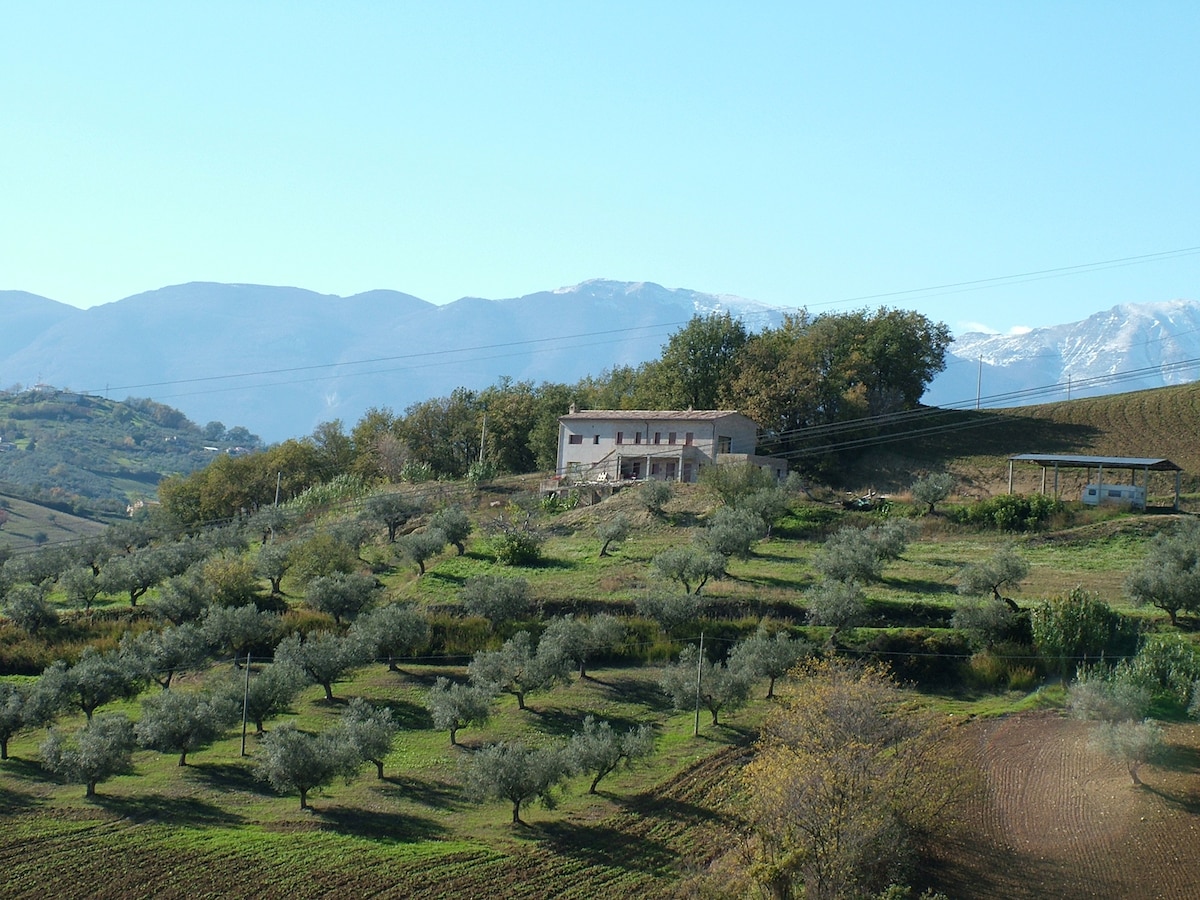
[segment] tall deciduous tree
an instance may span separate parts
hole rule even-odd
[[[643,377],[646,383],[644,389],[652,394],[656,407],[664,409],[718,409],[726,398],[735,372],[738,354],[750,339],[744,325],[726,312],[693,316],[688,324],[670,336],[658,361],[647,366]]]
[[[934,323],[919,313],[881,308],[875,312],[834,313],[812,317],[805,311],[789,317],[777,328],[767,329],[749,340],[738,357],[737,373],[730,388],[731,403],[765,429],[765,443],[776,450],[805,450],[805,430],[915,407],[932,377],[942,370],[951,336],[946,325]],[[818,439],[827,444],[827,435]]]

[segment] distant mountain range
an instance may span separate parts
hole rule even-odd
[[[169,287],[83,310],[21,291],[0,291],[0,389],[37,383],[113,397],[148,397],[180,409],[201,427],[211,421],[243,426],[270,442],[308,434],[321,422],[339,418],[349,428],[371,407],[388,407],[398,413],[414,402],[448,394],[458,386],[479,390],[506,376],[516,380],[573,382],[617,365],[635,365],[657,357],[669,335],[696,314],[727,310],[754,331],[779,323],[788,311],[741,298],[640,283],[597,280],[501,301],[467,297],[441,307],[397,291],[373,291],[345,298],[293,288],[235,284],[194,283]],[[1118,306],[1080,322],[1013,335],[965,334],[955,340],[946,369],[931,385],[924,402],[952,406],[1009,406],[1063,399],[1074,397],[1178,383],[1195,379],[1200,355],[1200,305],[1187,301]]]
[[[466,298],[440,306],[394,291],[374,291],[344,298],[288,287],[203,283],[172,286],[83,310],[23,292],[0,292],[0,388],[38,383],[113,397],[148,397],[180,409],[200,426],[212,421],[244,426],[269,442],[309,434],[317,424],[337,418],[350,428],[369,407],[387,407],[398,413],[414,402],[449,394],[458,386],[481,390],[504,376],[517,380],[573,382],[616,365],[635,365],[657,357],[668,336],[696,314],[727,310],[754,331],[780,322],[784,311],[736,297],[664,288],[656,284],[593,280],[571,287],[502,300]]]
[[[1194,381],[1200,374],[1200,304],[1193,301],[1175,300],[1141,304],[1122,304],[1078,322],[1037,329],[1018,335],[967,333],[957,337],[948,356],[946,369],[932,382],[923,399],[929,405],[971,407],[978,398],[981,407],[1011,407],[1166,386]]]

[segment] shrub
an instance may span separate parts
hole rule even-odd
[[[922,629],[904,629],[879,633],[865,645],[864,649],[886,661],[899,682],[911,682],[922,687],[949,686],[959,683],[962,679],[964,663],[972,654],[968,639],[962,634]]]
[[[1061,501],[1047,495],[1038,494],[1028,495],[1007,494],[986,499],[951,511],[951,518],[958,523],[1010,532],[1034,531],[1042,527],[1057,513],[1061,512],[1063,505]]]

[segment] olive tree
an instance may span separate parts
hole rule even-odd
[[[517,620],[527,617],[531,611],[532,601],[528,583],[524,578],[481,575],[468,578],[459,594],[459,598],[469,614],[485,617],[494,627],[504,622]]]
[[[957,574],[958,593],[969,595],[991,594],[995,600],[1003,601],[1015,612],[1019,612],[1019,606],[1010,598],[1002,597],[1001,590],[1006,587],[1016,590],[1029,573],[1029,564],[1011,547],[1003,547],[986,560],[968,564],[961,568]]]
[[[490,717],[493,694],[488,686],[455,683],[444,677],[438,677],[434,685],[426,695],[425,704],[430,713],[435,727],[440,730],[448,730],[451,746],[457,746],[457,732],[466,726],[485,724]]]
[[[596,530],[597,537],[602,541],[599,557],[608,557],[610,547],[624,542],[630,533],[631,527],[628,517],[623,514],[618,514],[598,524]]]
[[[57,612],[46,599],[44,589],[39,585],[16,585],[8,590],[5,599],[4,611],[15,624],[32,636],[36,636],[41,630],[59,625],[59,618]]]
[[[429,522],[430,528],[441,532],[445,537],[446,541],[456,547],[457,555],[462,556],[465,552],[465,541],[471,532],[473,526],[466,513],[461,507],[453,506],[447,506],[434,513]]]
[[[198,668],[208,658],[208,641],[202,628],[193,622],[157,630],[153,629],[136,634],[129,632],[122,636],[118,650],[129,662],[131,668],[145,678],[155,681],[164,691],[169,689],[174,678],[179,672]]]
[[[654,572],[665,579],[679,582],[686,593],[699,595],[701,590],[710,579],[725,575],[727,560],[720,552],[711,552],[696,546],[684,546],[671,548],[655,556],[651,563]]]
[[[301,730],[288,721],[263,737],[255,770],[256,777],[267,782],[279,793],[298,793],[302,810],[310,809],[308,795],[310,791],[328,785],[338,776],[346,774],[357,761],[348,745],[335,734],[312,734]]]
[[[935,511],[935,505],[949,496],[954,487],[955,481],[953,475],[945,472],[928,474],[915,480],[910,489],[913,499],[919,503],[927,505],[927,514],[932,515]]]
[[[361,644],[367,654],[377,659],[386,660],[389,671],[398,671],[396,658],[414,654],[428,642],[431,631],[428,618],[411,606],[402,604],[390,604],[370,611],[356,619],[349,632]]]
[[[8,760],[8,741],[26,725],[27,705],[30,691],[27,685],[0,680],[0,760]]]
[[[275,648],[275,658],[277,662],[293,666],[303,672],[312,683],[319,684],[324,690],[326,702],[333,703],[335,699],[331,686],[340,679],[352,668],[365,662],[362,646],[351,636],[341,635],[327,631],[318,631],[305,636],[294,634],[285,637]]]
[[[715,663],[699,657],[699,649],[691,645],[684,648],[676,662],[666,667],[658,683],[676,709],[687,710],[696,708],[698,703],[710,712],[712,726],[719,725],[718,716],[721,711],[734,709],[744,705],[748,698],[753,678],[749,671],[724,663]]]
[[[553,808],[556,802],[554,791],[571,773],[571,760],[564,748],[555,746],[533,748],[519,742],[502,742],[482,748],[463,760],[462,771],[464,786],[469,796],[478,801],[490,799],[505,799],[512,804],[512,825],[525,825],[520,816],[521,805],[538,798],[547,808]]]
[[[467,669],[472,683],[491,692],[510,693],[516,697],[519,710],[527,709],[525,698],[528,693],[547,689],[565,680],[572,661],[556,643],[534,645],[531,635],[523,630],[505,642],[498,651],[477,651]]]
[[[187,754],[207,746],[220,737],[240,716],[241,708],[228,694],[212,691],[187,691],[176,690],[162,692],[148,697],[142,701],[142,714],[134,729],[139,746],[165,753],[179,753],[178,766],[187,766]]]
[[[307,678],[303,671],[290,664],[275,662],[257,671],[252,666],[248,678],[240,674],[227,678],[219,687],[240,709],[244,706],[247,721],[254,722],[258,736],[265,734],[265,720],[288,711],[295,698],[307,684]]]
[[[766,627],[760,625],[755,634],[737,643],[730,654],[729,662],[731,667],[747,671],[757,678],[769,679],[766,699],[773,699],[776,681],[787,674],[801,658],[811,654],[814,649],[812,644],[802,639],[790,637],[785,631],[778,631],[772,636]]]
[[[1126,580],[1126,590],[1136,605],[1151,605],[1167,613],[1173,627],[1178,624],[1178,615],[1181,611],[1194,612],[1200,610],[1200,523],[1191,518],[1181,522],[1174,532],[1155,536],[1145,560]]]
[[[866,600],[859,584],[853,580],[844,581],[826,578],[804,592],[808,621],[811,625],[832,627],[831,638],[843,629],[856,627],[865,621],[867,612]]]
[[[594,795],[601,780],[621,767],[630,768],[636,761],[651,754],[654,748],[654,733],[652,727],[645,723],[622,732],[615,731],[607,720],[598,722],[589,714],[584,720],[582,730],[571,736],[567,751],[573,767],[576,771],[593,775],[588,792]]]
[[[310,581],[305,590],[305,601],[314,609],[332,616],[338,625],[345,619],[353,619],[372,605],[381,587],[373,576],[354,573],[333,573],[326,576],[318,576]]]
[[[426,562],[441,552],[448,542],[444,532],[434,528],[430,528],[425,530],[407,535],[396,544],[403,556],[418,566],[418,576],[423,576],[426,571]]]
[[[625,626],[618,617],[602,612],[585,620],[569,616],[553,618],[546,626],[539,641],[539,650],[546,647],[546,652],[561,656],[577,665],[580,679],[587,678],[587,664],[590,659],[615,647],[624,638]]]
[[[387,530],[388,543],[395,543],[400,528],[411,519],[420,513],[420,506],[410,498],[398,492],[386,491],[374,494],[367,498],[365,505],[365,514],[372,519],[383,522]]]
[[[269,647],[274,640],[281,626],[281,621],[278,615],[257,609],[253,604],[237,607],[208,606],[201,621],[201,627],[206,639],[211,646],[230,653],[236,666],[240,666],[240,660],[245,658],[252,649]]]
[[[388,707],[375,707],[362,698],[353,698],[341,716],[337,728],[338,743],[347,747],[354,758],[375,764],[378,779],[384,779],[384,759],[391,751],[399,726]]]
[[[73,734],[64,734],[53,728],[39,749],[45,768],[65,782],[86,785],[86,798],[95,797],[98,784],[120,774],[132,772],[132,755],[135,745],[134,727],[126,716],[119,714],[103,714],[89,720],[85,726]]]
[[[74,665],[68,667],[63,661],[57,661],[44,671],[35,686],[34,691],[44,708],[56,710],[67,709],[82,711],[90,722],[96,709],[111,702],[136,696],[141,690],[144,677],[139,667],[118,651],[103,652],[88,646]]]
[[[697,544],[710,554],[715,554],[727,558],[747,559],[751,556],[753,544],[765,536],[767,532],[767,526],[761,516],[752,511],[729,507],[721,507],[714,514],[708,525],[697,537]]]

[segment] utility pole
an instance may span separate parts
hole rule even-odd
[[[702,666],[704,658],[704,635],[701,631],[697,666],[696,687],[696,696],[694,730],[693,735],[698,737],[700,720],[700,711],[702,680]]]
[[[977,387],[976,410],[980,410],[981,400],[982,365],[983,361],[982,356],[980,356],[978,362]]]
[[[248,711],[248,695],[251,664],[252,659],[250,651],[248,649],[246,662],[244,688],[242,719],[241,748],[241,756],[246,757],[246,743]]]

